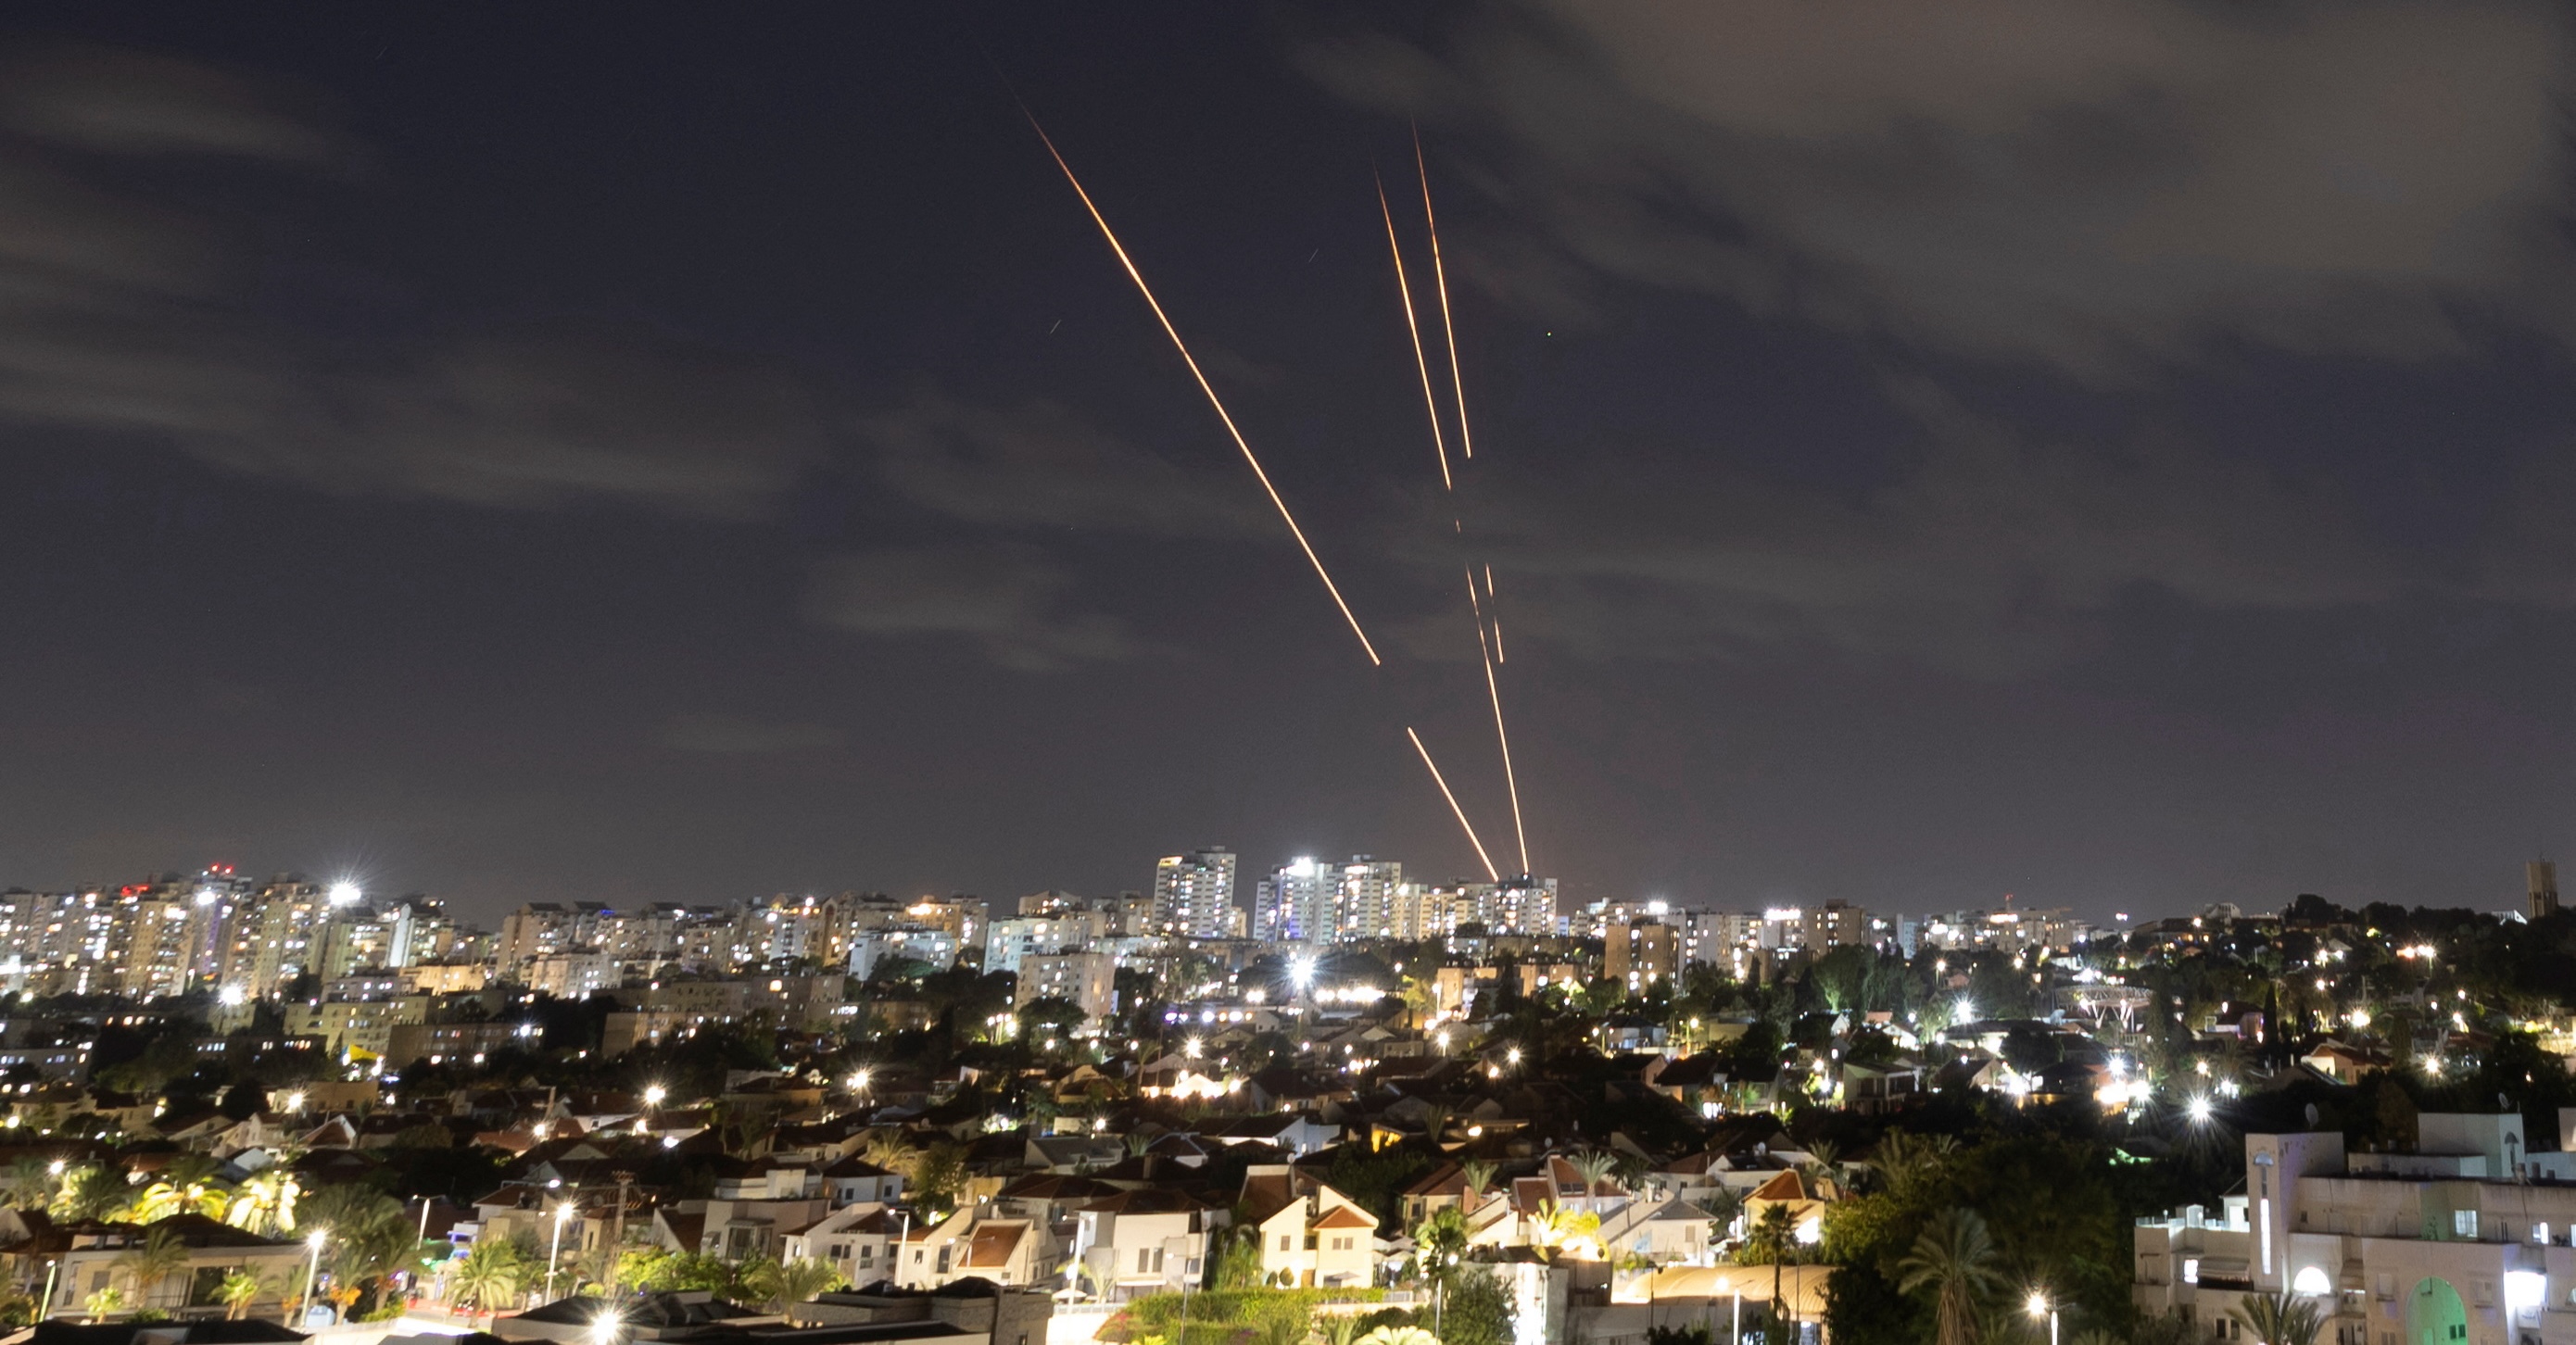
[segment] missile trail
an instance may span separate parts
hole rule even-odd
[[[1377,180],[1377,189],[1392,251],[1402,304],[1413,346],[1445,489],[1454,489],[1441,421],[1428,372],[1427,359],[1421,340],[1415,308],[1411,299],[1408,280],[1382,181]]]
[[[1449,300],[1427,174],[1417,128],[1414,133],[1418,172],[1420,176],[1443,323],[1453,381],[1453,390],[1461,427],[1462,453],[1465,458],[1472,460],[1472,439],[1469,431]]]
[[[1379,655],[1283,499],[1182,338],[1101,212],[1032,113],[1029,122],[1080,198],[1119,261],[1155,315],[1291,533],[1374,666],[1383,666]]]
[[[1491,647],[1487,644],[1485,627],[1477,597],[1474,572],[1469,570],[1466,576],[1472,611],[1476,612],[1482,662],[1497,730],[1498,740],[1510,797],[1521,866],[1520,873],[1531,873],[1526,846],[1526,840],[1516,782],[1499,696],[1498,683],[1494,673],[1495,661]]]
[[[1499,882],[1499,874],[1438,769],[1415,731],[1409,725],[1406,731],[1447,802],[1488,871],[1489,879]]]

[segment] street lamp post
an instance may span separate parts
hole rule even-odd
[[[317,1229],[308,1236],[307,1241],[310,1252],[307,1276],[300,1299],[297,1314],[299,1320],[307,1317],[318,1278],[318,1262],[319,1254],[327,1239],[327,1230]]]
[[[569,1200],[558,1207],[554,1221],[554,1228],[544,1292],[550,1301],[564,1228],[574,1212],[574,1205]]]
[[[2030,1296],[2026,1305],[2027,1311],[2035,1320],[2043,1316],[2048,1320],[2050,1345],[2058,1345],[2059,1325],[2059,1314],[2052,1301],[2043,1293],[2034,1291]]]

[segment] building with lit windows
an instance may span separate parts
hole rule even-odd
[[[1237,856],[1228,849],[1212,848],[1164,857],[1157,862],[1152,892],[1157,932],[1171,937],[1216,939],[1241,936],[1244,928],[1243,917],[1235,902]]]
[[[2319,1345],[2563,1345],[2576,1339],[2576,1249],[2569,1246],[2576,1215],[2576,1108],[2560,1111],[2558,1151],[2532,1152],[2521,1115],[2423,1114],[2414,1152],[2347,1154],[2340,1132],[2244,1135],[2244,1184],[2216,1210],[2196,1206],[2135,1225],[2133,1300],[2150,1315],[2180,1314],[2211,1338],[2235,1338],[2225,1314],[2247,1294],[2288,1294],[2315,1303],[2327,1325]]]

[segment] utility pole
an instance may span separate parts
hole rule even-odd
[[[633,1171],[612,1171],[618,1192],[608,1271],[609,1291],[613,1302],[618,1290],[616,1279],[616,1258],[622,1254],[625,1221],[630,1192],[636,1175]]]

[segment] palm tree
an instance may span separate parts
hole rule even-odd
[[[132,1217],[139,1222],[153,1223],[183,1213],[197,1213],[216,1218],[222,1218],[231,1204],[227,1191],[202,1179],[180,1184],[166,1179],[152,1184],[133,1199]]]
[[[56,1195],[54,1205],[56,1214],[69,1221],[103,1220],[117,1216],[126,1210],[135,1195],[124,1171],[100,1166],[86,1166],[68,1175]]]
[[[1795,1248],[1792,1221],[1786,1203],[1774,1203],[1767,1206],[1755,1221],[1737,1255],[1740,1264],[1770,1264],[1774,1271],[1772,1302],[1773,1316],[1777,1320],[1782,1299],[1783,1268],[1793,1257]],[[1940,1345],[1954,1345],[1944,1340]]]
[[[162,1283],[186,1270],[190,1260],[189,1250],[168,1227],[155,1227],[148,1231],[143,1241],[130,1247],[112,1260],[112,1268],[126,1276],[135,1286],[134,1300],[144,1306],[149,1306],[152,1294]]]
[[[1898,1267],[1900,1292],[1933,1291],[1936,1315],[1935,1345],[1976,1345],[1984,1301],[2003,1287],[2004,1277],[1996,1266],[1996,1253],[1984,1220],[1972,1210],[1954,1207],[1934,1215]]]
[[[244,1266],[227,1272],[215,1289],[216,1300],[226,1305],[226,1320],[239,1320],[245,1316],[251,1304],[257,1300],[268,1287],[268,1283]]]
[[[821,1294],[844,1286],[848,1282],[838,1269],[825,1262],[809,1259],[797,1259],[780,1264],[775,1277],[773,1301],[793,1319],[795,1305],[811,1302]]]
[[[920,1152],[907,1144],[894,1132],[884,1132],[871,1137],[862,1148],[860,1155],[864,1161],[883,1170],[901,1175],[909,1181],[917,1169],[921,1157]]]
[[[450,1278],[450,1301],[453,1306],[467,1310],[469,1317],[478,1310],[489,1314],[521,1293],[533,1267],[512,1243],[496,1239],[478,1239],[466,1255],[457,1262]]]
[[[250,1175],[239,1185],[221,1216],[227,1223],[262,1236],[274,1236],[294,1229],[296,1202],[302,1191],[293,1177],[277,1166]]]
[[[1807,1174],[1811,1180],[1831,1183],[1838,1193],[1846,1192],[1850,1186],[1848,1169],[1842,1164],[1840,1148],[1829,1140],[1820,1139],[1809,1145],[1807,1151],[1810,1157]]]
[[[1434,1211],[1414,1232],[1418,1264],[1430,1267],[1433,1274],[1444,1273],[1454,1257],[1463,1254],[1467,1244],[1468,1230],[1463,1212],[1458,1207],[1450,1206]]]
[[[1584,1196],[1588,1199],[1593,1196],[1598,1186],[1615,1172],[1618,1160],[1611,1154],[1598,1150],[1586,1150],[1573,1155],[1566,1160],[1585,1184]]]
[[[2226,1315],[2261,1345],[2313,1345],[2322,1329],[2323,1320],[2315,1300],[2283,1292],[2270,1295],[2246,1294]]]
[[[303,1223],[330,1231],[323,1262],[340,1294],[356,1294],[395,1270],[402,1269],[416,1248],[415,1224],[401,1202],[371,1188],[355,1184],[324,1187],[303,1203]]]
[[[56,1189],[56,1179],[49,1165],[39,1157],[27,1156],[15,1160],[0,1176],[0,1200],[13,1207],[21,1209],[42,1209],[51,1203]]]
[[[1461,1174],[1466,1186],[1466,1194],[1471,1197],[1480,1197],[1491,1184],[1496,1174],[1496,1165],[1487,1159],[1471,1158],[1461,1163]]]
[[[1578,1211],[1549,1200],[1543,1203],[1532,1220],[1530,1245],[1553,1261],[1557,1252],[1571,1247],[1597,1234],[1600,1224],[1599,1215],[1588,1211]]]

